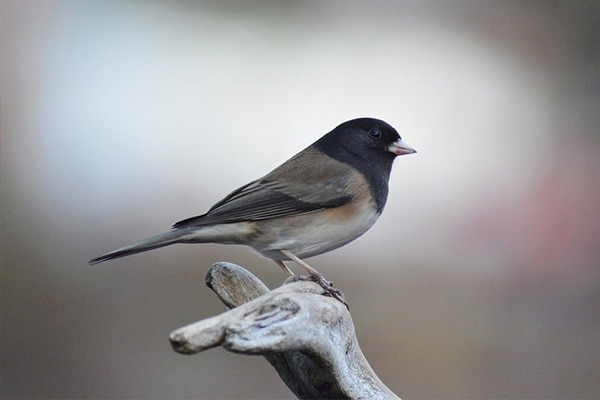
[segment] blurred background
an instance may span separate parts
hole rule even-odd
[[[384,1],[362,2],[332,1],[202,1],[0,1],[1,88],[0,97],[1,358],[1,398],[294,398],[265,359],[231,354],[219,348],[189,358],[172,352],[167,338],[171,330],[225,311],[203,281],[210,264],[225,260],[245,266],[274,288],[286,278],[274,264],[245,247],[214,245],[174,246],[89,268],[86,261],[107,251],[169,229],[173,222],[202,213],[228,192],[264,174],[345,120],[368,115],[389,121],[419,153],[395,160],[387,209],[370,232],[346,247],[308,261],[343,289],[349,301],[361,346],[379,377],[404,398],[598,398],[600,386],[600,4],[595,1]]]

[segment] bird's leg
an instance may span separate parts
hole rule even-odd
[[[291,277],[291,276],[295,276],[295,275],[283,261],[279,260],[274,260],[279,267],[287,274]]]
[[[304,269],[309,273],[311,279],[318,284],[324,289],[327,294],[341,302],[349,309],[348,303],[346,302],[342,291],[333,287],[333,283],[325,279],[325,278],[322,274],[292,253],[286,250],[280,250],[284,255]],[[281,266],[279,262],[275,261]],[[285,268],[289,270],[286,265]],[[282,264],[284,263],[280,261]]]

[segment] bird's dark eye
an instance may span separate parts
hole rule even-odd
[[[382,135],[381,131],[379,129],[375,128],[369,132],[370,137],[374,139],[380,139]]]

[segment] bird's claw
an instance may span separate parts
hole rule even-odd
[[[309,275],[294,275],[287,278],[284,283],[286,284],[288,283],[302,281],[309,281],[317,283],[324,291],[322,295],[334,298],[344,304],[349,311],[349,305],[345,300],[345,296],[341,290],[334,287],[333,282],[325,279],[324,276],[319,273],[312,273]]]

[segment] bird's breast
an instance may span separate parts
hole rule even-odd
[[[354,199],[345,205],[296,216],[292,216],[276,220],[270,220],[260,221],[256,226],[257,230],[252,242],[251,246],[265,257],[278,260],[285,259],[278,250],[285,249],[302,258],[310,257],[330,251],[349,243],[363,234],[375,223],[379,216],[376,206],[373,202],[362,199]]]

